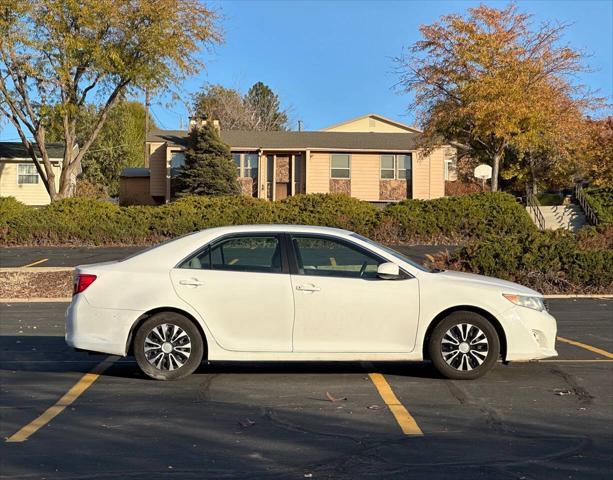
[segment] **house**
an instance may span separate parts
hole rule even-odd
[[[12,196],[24,204],[36,206],[50,204],[50,197],[32,159],[24,145],[20,142],[0,142],[0,197]],[[46,147],[55,175],[56,188],[59,188],[59,182],[64,153],[64,143],[48,143]]]
[[[421,133],[417,128],[374,114],[369,114],[316,131],[244,131],[220,130],[222,140],[230,146],[243,194],[270,200],[278,200],[301,193],[344,193],[369,202],[396,202],[407,198],[428,199],[445,196],[445,181],[454,179],[456,149],[449,145],[442,145],[425,153],[419,145]],[[120,203],[165,203],[171,199],[171,179],[175,170],[183,164],[188,138],[188,131],[154,130],[147,136],[148,169],[125,169],[121,176]],[[197,123],[193,120],[189,123],[192,127]]]

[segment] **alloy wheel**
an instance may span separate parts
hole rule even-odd
[[[144,342],[144,351],[145,357],[149,363],[159,370],[172,371],[180,368],[186,363],[190,356],[192,349],[191,340],[188,334],[181,328],[175,324],[167,323],[163,323],[153,328],[147,335]]]
[[[486,334],[477,326],[467,323],[459,323],[449,328],[443,336],[441,342],[441,350],[443,358],[448,365],[457,370],[462,371],[469,371],[480,367],[488,357],[489,349],[489,343]]]

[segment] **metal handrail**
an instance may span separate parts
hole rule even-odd
[[[586,197],[585,193],[581,184],[575,184],[575,197],[583,210],[585,214],[586,218],[591,225],[598,225],[599,220],[590,204]]]
[[[537,225],[540,230],[545,230],[545,219],[540,209],[540,203],[529,187],[526,187],[526,204],[536,219]]]

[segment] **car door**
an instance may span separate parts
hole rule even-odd
[[[296,234],[291,236],[295,269],[291,276],[295,303],[295,317],[293,341],[295,352],[409,352],[414,348],[419,312],[418,280],[405,273],[401,279],[383,280],[377,276],[377,266],[387,261],[370,251],[348,241],[335,237]]]
[[[292,349],[292,331],[294,312],[292,288],[287,262],[281,244],[281,236],[276,234],[251,234],[224,237],[191,256],[171,272],[172,282],[178,296],[199,312],[216,340],[222,348],[234,351],[255,351],[286,352]]]

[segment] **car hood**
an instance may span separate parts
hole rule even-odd
[[[535,296],[540,296],[542,295],[538,292],[522,285],[512,282],[492,277],[469,273],[446,270],[435,274],[452,281],[495,287],[507,293],[514,293]]]

